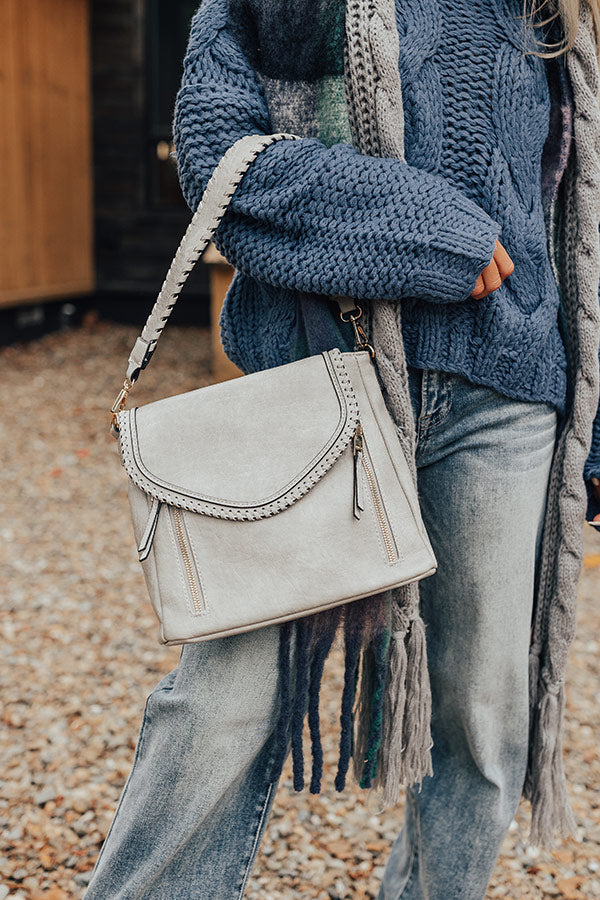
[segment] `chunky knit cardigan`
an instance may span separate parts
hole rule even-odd
[[[305,141],[274,145],[262,154],[236,196],[216,242],[238,269],[224,315],[226,348],[248,370],[277,364],[290,358],[290,327],[299,329],[295,348],[316,353],[320,343],[344,345],[349,336],[337,325],[323,295],[342,293],[369,300],[370,332],[387,401],[416,480],[414,419],[408,393],[400,304],[389,302],[407,295],[427,297],[430,302],[465,301],[492,252],[498,228],[482,210],[439,177],[415,171],[404,162],[403,109],[398,60],[398,34],[392,0],[329,0],[317,19],[310,3],[256,0],[228,5],[227,0],[205,0],[193,23],[182,87],[177,100],[174,130],[181,184],[194,208],[218,155],[242,133],[286,129],[306,136]],[[561,321],[567,349],[567,408],[555,445],[537,585],[531,659],[531,750],[525,792],[533,804],[532,840],[547,843],[556,827],[565,834],[573,827],[562,769],[561,739],[566,653],[573,635],[575,602],[582,558],[581,534],[586,498],[583,476],[600,471],[600,453],[590,442],[600,438],[598,418],[593,422],[598,406],[600,127],[597,62],[590,13],[584,3],[576,46],[566,56],[573,111],[573,145],[566,161],[563,147],[555,158],[566,164],[557,201],[553,190],[547,220],[561,296]],[[389,679],[378,776],[387,800],[394,800],[400,782],[418,781],[429,771],[428,730],[420,720],[428,712],[427,685],[416,658],[421,646],[416,638],[408,662],[396,648],[418,623],[418,585],[408,585],[398,593],[389,666],[404,669]],[[251,8],[262,61],[241,54],[238,31],[244,21],[234,14]],[[393,729],[400,693],[406,693],[406,721],[412,714],[409,747]],[[270,263],[274,241],[288,246],[288,273]],[[389,222],[402,216],[413,242],[389,237]],[[361,247],[359,272],[348,281],[344,261]],[[351,222],[361,241],[344,244],[339,221]],[[268,53],[272,23],[280,23],[278,52]],[[259,196],[266,205],[264,222],[251,216]],[[261,239],[251,247],[246,239],[249,226]],[[314,214],[308,230],[300,210]],[[292,195],[277,190],[279,176]],[[270,341],[260,342],[261,331],[268,330]]]

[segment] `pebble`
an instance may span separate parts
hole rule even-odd
[[[34,797],[34,802],[38,805],[43,806],[47,801],[54,800],[57,795],[57,791],[53,787],[48,787],[37,793]]]
[[[126,359],[138,333],[134,327],[97,322],[91,316],[81,328],[0,350],[0,387],[5,404],[11,403],[12,428],[0,432],[3,484],[0,496],[0,583],[12,585],[0,616],[3,665],[0,669],[0,900],[78,900],[82,897],[133,760],[145,697],[162,677],[177,665],[180,649],[161,646],[132,539],[127,500],[127,481],[107,426],[109,408],[119,388]],[[339,699],[343,676],[341,653],[334,649],[325,672],[323,698],[324,789],[321,795],[293,792],[288,761],[246,893],[246,900],[376,900],[388,853],[403,824],[404,804],[383,812],[352,782],[341,795],[332,788],[337,762]],[[600,603],[600,566],[589,564],[583,570],[576,638],[570,654],[565,735],[565,765],[579,826],[577,838],[560,845],[555,853],[527,848],[528,808],[523,802],[507,833],[485,900],[600,900],[600,759],[594,739],[600,727]],[[210,383],[210,334],[204,329],[168,326],[154,361],[136,386],[131,401],[136,404]],[[600,546],[596,531],[584,528],[587,558],[593,562]]]

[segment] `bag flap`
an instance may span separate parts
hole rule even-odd
[[[210,516],[243,520],[264,518],[282,511],[304,495],[325,473],[341,455],[351,439],[358,421],[358,404],[340,350],[333,350],[295,362],[168,398],[120,413],[118,421],[121,453],[126,472],[143,491],[161,501]]]

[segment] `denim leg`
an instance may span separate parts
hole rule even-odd
[[[420,582],[422,612],[425,621],[432,692],[433,776],[408,791],[406,821],[387,863],[379,900],[483,900],[503,839],[518,806],[526,768],[528,744],[528,651],[535,576],[556,427],[556,411],[548,404],[513,400],[459,376],[425,369],[421,381],[411,369],[413,403],[419,416],[417,465],[421,511],[439,564],[436,573]]]
[[[87,900],[175,900],[191,896],[197,900],[239,900],[243,895],[277,786],[268,784],[277,707],[279,626],[270,627],[213,641],[184,645],[178,667],[163,678],[148,696],[133,765],[85,896]]]

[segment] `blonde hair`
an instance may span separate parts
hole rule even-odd
[[[523,13],[522,17],[527,25],[538,27],[549,24],[556,19],[560,19],[560,29],[561,39],[557,42],[546,42],[539,40],[536,44],[545,49],[534,54],[549,58],[557,57],[571,49],[574,43],[579,23],[580,10],[582,3],[587,3],[592,13],[597,49],[600,58],[600,0],[523,0]]]

